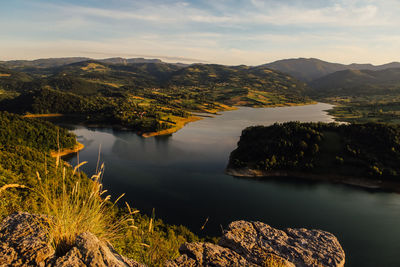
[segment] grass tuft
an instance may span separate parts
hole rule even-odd
[[[132,227],[134,222],[130,217],[135,211],[117,219],[114,213],[114,207],[123,195],[121,195],[113,204],[110,200],[111,196],[105,194],[107,191],[103,189],[101,182],[102,175],[104,170],[104,164],[96,174],[92,176],[92,181],[87,185],[81,185],[79,178],[72,186],[65,182],[73,180],[73,176],[78,176],[81,174],[76,170],[86,163],[80,163],[72,172],[64,168],[56,168],[55,174],[50,177],[41,178],[37,173],[39,187],[34,190],[40,196],[43,201],[45,214],[47,215],[45,226],[48,232],[50,243],[55,250],[57,255],[64,255],[74,246],[77,236],[85,232],[90,232],[102,240],[110,242],[121,236],[119,235],[125,227]]]
[[[3,186],[0,189],[0,194],[1,196],[2,192],[8,189],[13,188],[19,188],[24,189],[28,188],[27,186],[16,184],[7,184]]]

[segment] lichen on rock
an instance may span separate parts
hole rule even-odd
[[[145,266],[132,260],[119,255],[108,242],[99,240],[96,236],[90,233],[83,233],[77,236],[75,244],[64,256],[57,256],[49,242],[45,227],[45,221],[41,215],[32,215],[28,213],[16,213],[7,217],[0,226],[0,266],[53,266],[57,267],[82,266],[102,266],[125,267],[134,267]]]
[[[319,230],[309,230],[304,228],[279,230],[261,222],[235,221],[228,226],[218,244],[196,242],[183,244],[180,249],[181,256],[176,259],[165,263],[166,267],[194,266],[249,266],[254,267],[258,266],[281,267],[308,266],[315,266],[343,267],[345,262],[345,254],[339,242],[333,234]],[[32,215],[28,213],[16,213],[7,217],[0,225],[0,266],[54,266],[58,267],[87,266],[139,267],[143,265],[118,254],[108,242],[100,240],[93,234],[86,232],[77,236],[74,246],[63,255],[56,255],[55,251],[50,244],[45,228],[46,221],[42,215]]]
[[[236,221],[231,223],[225,231],[218,244],[202,243],[186,243],[180,249],[182,256],[175,260],[167,263],[167,266],[173,267],[182,266],[287,266],[331,266],[339,267],[344,266],[345,260],[345,254],[341,246],[336,237],[332,234],[321,230],[293,229],[279,230],[261,222]]]

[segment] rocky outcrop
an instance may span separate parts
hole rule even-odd
[[[46,223],[42,216],[27,214],[29,213],[16,213],[6,218],[0,226],[0,266],[55,266],[59,267],[76,266],[113,266],[117,267],[121,266],[144,266],[132,260],[117,254],[110,244],[99,240],[96,236],[90,233],[84,233],[78,236],[75,244],[65,255],[58,257],[55,253],[54,249],[50,246],[48,238],[44,229]]]
[[[260,222],[237,221],[230,224],[219,241],[218,245],[207,243],[186,243],[180,249],[182,256],[175,260],[167,263],[168,267],[187,266],[299,266],[344,266],[345,260],[345,254],[336,237],[330,233],[321,230],[293,229],[279,230]]]
[[[344,266],[345,260],[345,253],[335,236],[327,232],[319,230],[294,229],[279,230],[260,222],[237,221],[230,224],[225,231],[218,244],[204,243],[186,243],[180,247],[181,256],[175,260],[167,262],[165,265],[169,267],[188,266],[266,266],[283,267],[306,266]],[[80,266],[144,266],[132,260],[119,255],[109,243],[100,240],[93,234],[86,232],[78,236],[74,245],[65,255],[57,256],[53,248],[49,245],[49,241],[45,230],[46,222],[42,216],[25,213],[15,213],[4,220],[0,227],[0,266],[55,266],[59,267]]]

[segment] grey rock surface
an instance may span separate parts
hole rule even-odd
[[[183,266],[290,266],[332,266],[339,267],[344,266],[345,260],[345,254],[341,246],[336,237],[332,234],[321,230],[295,229],[290,228],[283,230],[276,229],[264,223],[259,222],[235,221],[230,224],[219,241],[218,245],[206,243],[188,243],[183,245],[180,249],[182,256],[175,260],[165,264],[172,267]],[[275,260],[276,265],[272,265],[271,258]]]
[[[100,240],[94,235],[90,233],[83,233],[77,237],[75,245],[63,256],[57,257],[54,250],[50,245],[44,228],[46,223],[42,216],[25,213],[16,213],[7,217],[0,225],[0,266],[54,266],[58,267],[81,266],[102,266],[125,267],[125,266],[134,267],[144,266],[132,260],[117,254],[110,244]]]
[[[345,265],[345,254],[336,237],[330,233],[321,230],[295,229],[290,228],[283,230],[276,229],[264,223],[259,222],[235,221],[228,226],[218,244],[196,242],[183,244],[180,249],[181,256],[173,261],[169,261],[165,265],[169,267],[188,266],[272,266],[276,267],[311,266],[329,266],[340,267]],[[95,235],[86,232],[78,236],[74,245],[65,255],[57,257],[54,250],[50,245],[45,231],[46,223],[43,216],[33,215],[26,213],[16,213],[6,218],[0,225],[0,266],[54,266],[58,267],[77,266],[127,266],[134,267],[143,265],[118,254],[109,243],[99,240]]]

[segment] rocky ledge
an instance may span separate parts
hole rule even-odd
[[[340,244],[335,236],[330,233],[321,230],[293,229],[278,230],[266,224],[259,222],[236,221],[230,224],[219,241],[218,245],[209,243],[186,243],[180,249],[182,256],[173,261],[168,262],[166,265],[170,267],[185,266],[293,266],[344,266],[345,260],[345,254]]]
[[[330,233],[321,230],[291,229],[279,230],[260,222],[237,221],[230,224],[225,231],[218,244],[204,243],[186,243],[180,247],[181,256],[173,261],[169,261],[165,265],[169,267],[188,266],[271,266],[275,267],[312,266],[344,266],[345,260],[345,254],[336,237]],[[16,213],[6,218],[0,225],[0,266],[55,266],[59,267],[74,266],[131,266],[145,266],[132,260],[117,254],[110,244],[100,240],[91,233],[83,233],[77,237],[75,245],[64,255],[57,255],[50,245],[46,232],[43,228],[45,224],[42,216],[25,213]]]
[[[76,238],[76,243],[64,256],[57,256],[54,250],[50,245],[46,233],[43,228],[44,222],[43,217],[26,213],[16,213],[6,218],[0,226],[0,266],[55,266],[59,267],[80,266],[114,266],[112,267],[127,266],[134,267],[143,265],[117,254],[110,244],[99,240],[96,236],[90,233],[83,233]]]

